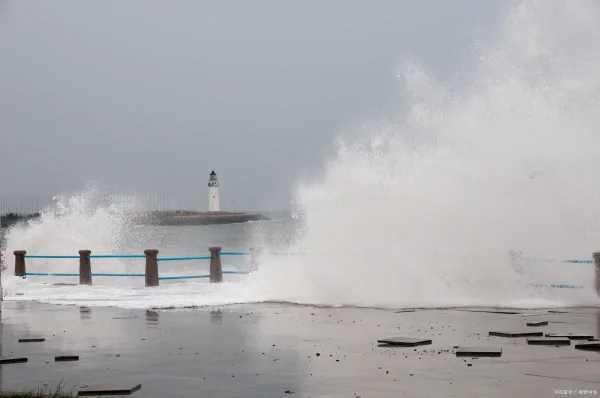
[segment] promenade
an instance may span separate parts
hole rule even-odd
[[[5,300],[2,310],[2,355],[27,357],[29,362],[0,366],[1,385],[4,390],[28,390],[44,385],[51,388],[61,382],[69,390],[92,384],[142,384],[133,397],[418,397],[555,397],[559,395],[596,395],[600,393],[600,352],[575,349],[576,339],[566,346],[527,345],[526,338],[489,337],[488,332],[506,330],[600,335],[600,310],[591,308],[559,309],[557,313],[541,310],[515,310],[513,314],[484,312],[480,309],[394,311],[388,310],[345,308],[326,308],[273,304],[247,305],[179,310],[137,311],[98,307],[56,306]],[[493,358],[464,358],[454,355],[458,346],[502,348],[502,356]],[[432,344],[416,347],[381,347],[377,340],[400,336],[432,339]],[[79,361],[55,362],[54,356],[78,355]],[[19,338],[45,338],[44,342],[18,343]],[[548,326],[530,327],[525,323],[547,321]]]

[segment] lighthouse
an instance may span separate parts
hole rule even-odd
[[[210,174],[208,185],[209,202],[208,207],[208,212],[220,212],[219,186],[216,173],[215,174],[214,169]]]

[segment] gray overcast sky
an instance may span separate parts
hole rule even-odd
[[[400,102],[395,69],[398,60],[411,54],[436,72],[453,70],[473,35],[486,30],[498,16],[500,2],[487,0],[419,1],[382,0],[244,1],[58,1],[0,1],[0,196],[45,195],[82,188],[88,180],[118,188],[169,190],[171,204],[182,202],[186,208],[205,209],[208,175],[213,168],[219,175],[223,207],[234,200],[237,208],[259,210],[287,208],[291,188],[300,175],[317,172],[332,149],[333,138],[350,123],[367,121],[370,114],[386,113]]]

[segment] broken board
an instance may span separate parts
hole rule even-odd
[[[539,337],[543,336],[543,332],[518,331],[490,331],[488,336],[505,337]]]
[[[137,391],[141,389],[141,384],[116,384],[114,385],[95,385],[83,386],[78,392],[78,396],[90,396],[113,395],[119,396],[122,395],[130,395]]]
[[[33,337],[35,338],[21,338],[17,341],[20,343],[25,343],[40,342],[44,342],[45,340],[45,338],[37,337]]]
[[[70,355],[72,356],[55,356],[55,361],[58,362],[79,361],[79,356],[75,355]]]
[[[596,351],[600,351],[600,341],[587,341],[583,342],[580,342],[575,345],[576,350],[577,349],[586,350]]]
[[[570,345],[570,341],[568,338],[564,337],[537,337],[539,338],[533,337],[535,338],[527,338],[527,343],[530,345],[566,345]]]
[[[456,356],[459,357],[500,357],[502,354],[502,349],[494,347],[461,347],[456,350]]]
[[[389,338],[385,339],[377,340],[378,343],[393,346],[401,346],[408,347],[426,345],[432,344],[432,339],[413,338],[399,337],[394,338]]]
[[[571,340],[590,340],[595,339],[593,335],[584,334],[572,333],[554,333],[548,334],[547,332],[546,337],[561,337],[568,338]]]
[[[23,363],[28,362],[28,358],[24,357],[0,357],[0,365],[10,364]]]
[[[547,321],[530,321],[532,322],[527,322],[526,325],[532,327],[546,326],[550,323]]]

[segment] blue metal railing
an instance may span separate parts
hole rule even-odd
[[[576,259],[558,260],[554,259],[532,258],[523,258],[519,260],[522,261],[529,262],[550,263],[563,263],[584,264],[593,264],[595,260],[581,259]]]
[[[562,260],[538,258],[521,258],[517,261],[524,262],[553,263],[588,264],[593,264],[594,260],[582,259],[570,259]],[[212,258],[209,254],[202,256],[168,257],[157,258],[158,262],[181,261],[208,260]],[[106,255],[91,255],[85,257],[89,258],[146,258],[146,254],[110,254]],[[40,259],[79,259],[81,256],[65,255],[24,255],[23,258]],[[583,289],[584,285],[558,284],[532,284],[529,286],[547,288],[574,289]],[[195,279],[209,278],[211,275],[191,275],[159,276],[158,280],[172,280]],[[122,273],[91,273],[90,276],[101,277],[145,277],[145,273],[136,273],[132,274]],[[78,273],[63,273],[27,272],[23,275],[31,276],[79,277]],[[251,254],[250,252],[240,251],[226,251],[219,254],[223,256],[247,256]],[[298,255],[303,253],[285,253],[270,252],[264,253],[260,252],[261,255]],[[221,274],[250,274],[246,271],[222,271]]]
[[[199,260],[204,260],[212,258],[209,256],[192,256],[190,257],[167,257],[157,258],[157,261],[180,261]]]
[[[81,257],[79,256],[59,256],[61,255],[54,256],[50,256],[30,255],[24,255],[23,258],[29,258],[48,259],[78,259]]]
[[[165,257],[157,258],[158,262],[174,261],[210,260],[211,256],[203,256],[171,257]],[[79,273],[62,273],[40,272],[25,272],[23,276],[78,277]],[[88,276],[97,277],[145,277],[145,273],[92,273]],[[85,258],[146,258],[146,254],[109,254],[107,255],[89,255]],[[23,258],[42,259],[79,259],[81,256],[65,255],[24,255]],[[209,274],[204,275],[191,275],[159,276],[158,280],[176,280],[193,279],[210,278]],[[250,255],[250,252],[243,252],[232,251],[228,252],[220,252],[220,255],[233,256],[245,256]],[[221,274],[247,274],[250,272],[244,271],[221,271]]]

